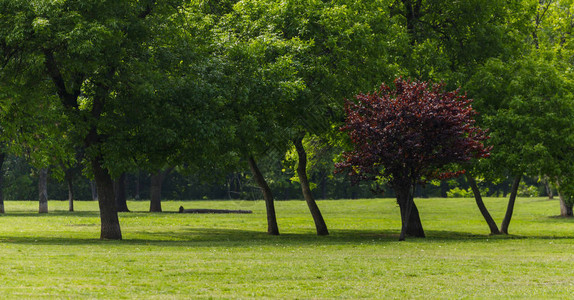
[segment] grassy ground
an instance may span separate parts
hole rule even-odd
[[[53,201],[49,203],[52,213],[45,215],[36,214],[37,202],[6,202],[7,214],[0,216],[0,298],[169,298],[312,298],[319,299],[342,298],[570,298],[574,293],[574,220],[550,217],[558,213],[558,202],[537,198],[519,198],[510,228],[512,236],[500,237],[487,236],[488,230],[472,199],[416,199],[428,237],[397,242],[400,222],[398,209],[392,199],[375,200],[323,201],[318,202],[332,234],[326,237],[315,237],[311,218],[303,201],[277,202],[277,208],[281,237],[266,236],[264,203],[260,202],[206,201],[164,202],[164,210],[175,212],[180,205],[190,208],[252,209],[252,215],[199,215],[168,213],[146,213],[148,202],[128,202],[133,212],[120,214],[124,241],[99,241],[99,221],[96,202],[76,202],[76,212],[69,213],[65,202]],[[497,222],[501,220],[505,206],[505,199],[485,199]]]

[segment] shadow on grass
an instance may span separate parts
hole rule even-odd
[[[382,245],[390,243],[434,243],[439,242],[474,243],[482,241],[527,240],[551,240],[574,239],[573,237],[551,236],[480,235],[461,232],[445,231],[427,231],[427,238],[408,238],[403,242],[398,242],[399,230],[384,230],[380,231],[366,230],[333,230],[330,236],[318,236],[312,233],[294,234],[284,234],[277,236],[271,236],[263,232],[229,229],[197,228],[191,228],[185,231],[171,232],[150,232],[130,233],[126,234],[126,239],[120,241],[67,237],[34,237],[0,236],[0,244],[5,243],[39,245],[59,245],[63,246],[86,245],[107,245],[111,246],[134,245],[177,247],[243,247],[266,246],[270,247],[324,245]],[[131,235],[138,235],[138,237],[130,238]]]
[[[4,214],[0,214],[0,218],[27,217],[33,218],[50,217],[99,217],[99,211],[76,211],[72,212],[65,210],[57,210],[55,211],[51,211],[48,213],[41,213],[29,211],[13,211]]]

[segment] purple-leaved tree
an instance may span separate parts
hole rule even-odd
[[[443,179],[464,173],[454,165],[474,158],[489,157],[489,149],[483,145],[483,141],[488,138],[486,132],[475,125],[474,117],[476,113],[472,108],[471,101],[457,91],[445,92],[442,85],[399,79],[394,80],[394,89],[383,84],[378,92],[371,94],[358,94],[355,101],[346,101],[346,124],[340,129],[349,135],[354,149],[343,154],[344,161],[337,164],[338,170],[347,172],[353,181],[386,179],[394,189],[401,213],[402,227],[399,240],[404,240],[405,236],[423,237],[425,236],[417,208],[413,199],[414,189],[417,184],[436,178]]]

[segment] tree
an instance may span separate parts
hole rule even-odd
[[[457,91],[446,93],[441,85],[430,85],[425,82],[411,82],[399,78],[395,81],[394,90],[383,84],[378,92],[371,94],[361,94],[356,96],[356,102],[348,102],[345,109],[347,117],[345,126],[340,129],[348,133],[354,150],[343,154],[344,161],[336,165],[339,169],[348,172],[356,181],[383,178],[389,181],[397,196],[397,202],[401,211],[402,228],[399,240],[404,240],[406,235],[424,238],[424,232],[413,196],[416,185],[430,179],[451,177],[462,172],[448,172],[452,164],[466,162],[473,158],[488,157],[489,149],[484,147],[483,143],[487,138],[486,132],[475,126],[473,117],[475,113],[470,105],[471,101]]]
[[[513,182],[506,213],[499,231],[507,235],[514,208],[519,184],[523,176],[547,176],[555,180],[564,180],[563,176],[570,174],[572,146],[573,116],[574,111],[570,84],[566,74],[562,72],[545,58],[530,55],[509,62],[493,59],[480,68],[466,86],[470,94],[475,100],[475,108],[482,114],[479,120],[480,124],[491,129],[491,138],[486,142],[493,147],[491,159],[479,162],[474,170],[490,180],[503,179],[510,176]]]
[[[2,83],[33,85],[33,79],[48,91],[47,95],[57,96],[62,121],[72,134],[72,145],[85,148],[86,158],[97,185],[101,224],[101,239],[122,239],[113,188],[113,178],[125,171],[134,164],[133,160],[158,151],[154,146],[162,141],[144,147],[138,143],[137,134],[150,134],[150,132],[134,131],[134,127],[149,129],[147,123],[131,124],[130,114],[153,109],[152,96],[141,97],[135,106],[133,97],[137,90],[142,90],[140,94],[153,93],[154,89],[144,83],[145,70],[150,68],[149,54],[153,47],[147,44],[153,39],[154,29],[161,28],[166,19],[164,15],[168,7],[153,1],[82,1],[48,2],[0,1],[0,49],[4,67],[1,74]],[[157,135],[158,139],[172,137]],[[27,89],[21,89],[16,94],[21,94]],[[27,70],[23,74],[17,70]]]
[[[265,63],[257,63],[262,66],[272,66],[282,62],[290,61],[283,69],[283,73],[275,75],[275,79],[287,76],[282,82],[299,83],[291,85],[284,84],[279,88],[287,92],[283,100],[276,99],[272,111],[259,109],[263,113],[251,114],[250,121],[259,117],[262,125],[258,131],[250,130],[252,140],[254,132],[260,133],[262,147],[252,149],[254,156],[249,161],[253,163],[269,150],[283,153],[292,146],[298,157],[298,176],[301,189],[314,221],[318,235],[328,235],[328,230],[310,187],[307,171],[307,155],[303,140],[309,134],[324,135],[337,128],[341,119],[342,98],[349,97],[362,90],[374,88],[382,79],[394,78],[398,68],[393,55],[389,55],[386,48],[389,40],[395,41],[397,31],[389,17],[383,1],[293,1],[258,0],[237,2],[232,13],[226,16],[222,23],[243,38],[246,44],[256,43],[266,36],[269,43]],[[253,95],[251,101],[262,104],[272,102]],[[266,196],[271,197],[272,193],[268,187],[262,186]],[[265,73],[252,73],[252,76],[261,76]],[[265,178],[258,178],[257,182],[263,183]],[[271,127],[274,131],[273,135],[267,132]],[[241,76],[246,76],[244,72],[235,72]],[[255,83],[260,84],[265,81],[259,79]],[[265,75],[264,79],[270,84],[269,78]]]

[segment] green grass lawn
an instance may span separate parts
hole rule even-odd
[[[574,293],[574,220],[551,217],[558,214],[558,202],[535,198],[519,198],[510,228],[511,236],[491,236],[472,199],[416,199],[428,238],[398,242],[400,219],[398,208],[393,199],[371,200],[318,201],[332,235],[318,238],[305,203],[301,201],[284,201],[276,203],[281,236],[267,236],[264,202],[207,201],[163,202],[164,210],[175,212],[181,204],[186,208],[250,209],[255,213],[248,215],[202,215],[167,213],[147,213],[148,202],[128,202],[132,213],[120,213],[124,241],[100,241],[97,202],[76,202],[76,212],[68,213],[66,201],[50,201],[50,214],[38,215],[36,202],[6,202],[6,214],[0,217],[0,298],[214,298],[312,298],[316,299],[347,298],[570,298]],[[490,198],[485,201],[496,220],[501,221],[507,200]]]

